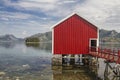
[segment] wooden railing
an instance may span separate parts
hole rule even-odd
[[[115,62],[120,64],[120,50],[114,50],[108,49],[104,48],[106,49],[101,49],[97,47],[90,47],[89,52],[90,55],[96,57],[105,59],[111,62]]]

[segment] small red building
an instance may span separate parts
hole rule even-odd
[[[98,35],[98,30],[99,32],[98,28],[86,20],[81,17],[77,14],[73,14],[68,17],[64,19],[58,23],[54,26],[53,25],[52,36],[52,53],[55,54],[89,54],[89,48],[92,47],[98,47],[98,40],[99,36]]]

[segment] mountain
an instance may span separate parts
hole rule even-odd
[[[116,42],[120,42],[120,33],[116,32],[118,31],[112,30],[108,30],[100,29],[99,32],[100,41],[107,42],[111,42],[112,41]],[[49,32],[41,33],[36,34],[26,38],[27,39],[38,38],[40,42],[45,42],[52,41],[52,33],[50,30]]]
[[[35,42],[35,41],[38,41],[38,39],[39,39],[40,42],[51,42],[52,41],[52,32],[50,31],[49,32],[45,32],[45,33],[39,33],[31,36],[32,36],[28,37],[26,39],[29,42],[30,41],[30,42]],[[39,38],[37,39],[37,38]]]
[[[100,36],[101,38],[108,37],[120,38],[120,33],[119,33],[114,30],[107,31],[109,30],[107,30],[102,29],[98,32],[100,32]]]
[[[104,42],[120,42],[120,33],[116,32],[118,31],[112,30],[107,30],[101,29],[99,32],[100,40],[102,40]]]
[[[24,39],[17,38],[13,35],[9,34],[5,35],[0,36],[0,42],[14,42],[23,40]]]

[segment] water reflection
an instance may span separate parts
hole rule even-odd
[[[102,79],[98,78],[98,67],[99,69],[97,62],[98,64],[98,60],[96,60],[91,57],[87,55],[84,55],[84,57],[82,57],[82,61],[76,62],[77,58],[75,56],[74,58],[72,57],[70,58],[69,56],[68,58],[69,54],[68,56],[64,57],[64,55],[54,55],[52,59],[52,64],[53,76],[53,80],[100,80]],[[69,58],[71,59],[67,62],[64,60],[68,59]]]
[[[52,48],[52,43],[26,43],[27,48],[28,47],[31,47],[37,49],[38,49],[51,50]]]
[[[72,66],[67,67],[65,66],[55,66],[51,65],[51,60],[52,56],[51,49],[51,43],[44,43],[34,44],[14,43],[0,43],[0,80],[100,80],[98,77],[102,78],[102,80],[107,80],[106,76],[105,78],[104,76],[105,64],[103,59],[102,62],[100,58],[99,67],[95,65],[93,66],[87,66],[83,67],[78,66],[73,68]],[[103,44],[102,47],[110,48],[109,45],[107,45]],[[120,45],[113,45],[116,46],[118,49],[120,46]],[[54,70],[51,70],[53,67],[57,69]],[[110,76],[108,80],[111,80],[111,78]],[[118,79],[113,79],[116,80]]]
[[[16,44],[17,43],[9,42],[0,42],[0,47],[10,48],[14,48]]]
[[[52,54],[46,50],[44,49],[48,49],[47,48],[43,46],[45,48],[39,48],[39,46],[34,47],[36,46],[29,47],[27,46],[23,43],[1,43],[0,48],[0,80],[45,80],[45,79],[47,80],[51,77],[52,73],[51,70],[50,66],[51,68],[51,56]],[[47,45],[46,43],[45,45]],[[7,50],[6,48],[7,46]],[[48,77],[49,75],[49,78]]]
[[[61,70],[60,71],[60,66],[51,66],[54,67],[53,74],[53,80],[100,80],[102,79],[98,78],[96,73],[97,73],[96,69],[97,70],[95,66],[93,67],[95,68],[91,68],[87,66],[76,66],[78,67],[73,66],[75,67],[71,69],[71,66],[61,66]],[[55,69],[56,68],[58,69]]]
[[[120,49],[120,43],[110,42],[108,43],[104,42],[100,44],[100,48],[104,49],[105,48],[114,50],[115,48],[116,50]]]

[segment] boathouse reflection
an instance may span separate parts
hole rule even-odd
[[[77,62],[78,62],[75,58],[75,61],[72,57],[72,61],[69,57],[68,59],[66,58],[60,58],[64,56],[57,55],[57,59],[56,60],[54,56],[52,59],[52,64],[53,76],[53,80],[100,80],[102,79],[98,78],[97,72],[98,74],[97,70],[98,72],[98,65],[94,64],[95,63],[90,62],[90,64],[83,64],[85,63],[81,64],[82,63],[78,64]],[[74,64],[70,64],[72,63],[74,62]],[[70,56],[65,56],[68,57]],[[92,57],[91,60],[92,62]]]

